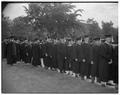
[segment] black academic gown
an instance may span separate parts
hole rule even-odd
[[[58,52],[57,51],[57,44],[54,44],[53,46],[53,50],[54,50],[52,54],[53,58],[53,68],[57,68],[56,69],[58,68],[57,57]]]
[[[41,43],[39,44],[40,50],[39,54],[40,52],[40,58],[43,58],[44,57],[43,52],[43,44]]]
[[[42,47],[44,60],[44,64],[47,69],[49,66],[49,62],[48,49],[48,43],[44,43]]]
[[[112,45],[110,45],[110,56],[111,54],[110,58],[112,59],[112,64],[109,64],[109,71],[107,72],[109,72],[108,76],[108,80],[113,80],[114,76],[115,69],[114,71],[115,68],[114,67],[113,57],[114,55],[114,50]]]
[[[67,44],[66,49],[67,47],[66,52],[66,56],[67,58],[65,62],[65,70],[69,71],[70,69],[71,71],[71,60],[70,55],[72,46],[68,46]]]
[[[32,46],[32,65],[34,66],[41,65],[40,58],[40,48],[38,43],[34,43]]]
[[[112,50],[111,46],[105,43],[103,43],[100,47],[99,53],[100,55],[99,63],[100,61],[99,66],[99,77],[101,81],[106,82],[109,80],[109,67],[110,67],[108,62],[109,62],[111,58],[112,60],[111,53],[112,55]]]
[[[25,43],[24,50],[25,54],[23,55],[25,56],[24,61],[26,63],[28,63],[28,58],[29,54],[28,56],[28,50],[29,48],[28,43]]]
[[[19,47],[20,53],[20,60],[22,60],[23,56],[22,58],[23,53],[22,44],[21,42]]]
[[[28,44],[26,47],[26,63],[31,63],[32,53],[32,45]]]
[[[47,58],[48,62],[48,66],[52,68],[53,66],[53,51],[54,53],[53,47],[53,43],[47,43],[47,48],[48,60]]]
[[[82,54],[82,59],[85,59],[85,62],[81,62],[81,66],[80,71],[81,69],[81,74],[82,76],[86,76],[89,77],[90,76],[91,68],[90,58],[92,57],[90,57],[91,53],[91,48],[90,44],[83,43],[81,44]]]
[[[65,55],[64,62],[64,71],[68,70],[69,66],[69,65],[67,57],[67,44],[65,42],[64,47],[64,51]]]
[[[83,55],[81,45],[76,45],[76,52],[78,61],[76,62],[78,62],[78,66],[77,69],[80,74],[81,72],[80,73],[81,69],[80,71],[82,59],[82,53]]]
[[[57,57],[58,68],[59,68],[61,72],[64,71],[64,67],[65,57],[65,45],[61,43],[57,44],[57,54],[58,52]]]
[[[73,46],[67,46],[67,57],[66,70],[70,70],[74,72],[77,72],[75,71],[76,67],[75,69],[76,65],[75,67],[76,63],[75,60],[77,58],[76,54],[76,50],[75,45],[71,45]]]
[[[18,43],[16,43],[16,61],[20,61],[20,44]]]
[[[77,74],[79,73],[79,64],[77,57],[77,45],[75,43],[72,47],[71,54],[71,58],[72,60],[71,61],[72,71]],[[76,58],[77,60],[75,60]]]
[[[20,53],[22,61],[24,61],[26,64],[26,57],[27,59],[26,52],[26,48],[27,50],[26,45],[26,43],[21,43],[20,50],[21,55]]]
[[[13,65],[12,64],[16,63],[16,47],[15,43],[10,41],[9,43],[8,41],[7,48],[7,64]]]
[[[100,60],[99,55],[100,46],[96,45],[92,45],[92,50],[91,54],[92,52],[91,57],[91,61],[93,61],[93,64],[91,66],[91,76],[94,77],[99,77],[99,70],[98,69],[100,68],[98,68]]]
[[[3,41],[2,44],[2,58],[6,58],[6,52],[7,46],[7,42]]]
[[[119,71],[118,66],[118,46],[115,46],[113,49],[113,57],[112,55],[113,59],[113,66],[112,64],[113,68],[113,72],[112,70],[113,77],[112,80],[116,83],[118,84],[118,69]]]

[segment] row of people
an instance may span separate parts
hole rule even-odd
[[[80,76],[82,80],[84,80],[86,76],[87,79],[91,79],[91,82],[94,83],[96,78],[98,83],[102,84],[102,86],[106,86],[106,82],[108,85],[110,80],[112,80],[117,86],[118,82],[118,48],[117,44],[116,46],[111,44],[111,35],[106,35],[105,42],[103,43],[101,43],[101,41],[99,37],[95,37],[91,44],[90,42],[89,44],[89,37],[87,36],[84,37],[84,39],[78,38],[74,41],[71,39],[58,39],[60,40],[54,39],[55,40],[51,39],[50,38],[44,41],[40,41],[37,39],[36,38],[33,42],[26,40],[24,41],[14,40],[14,36],[9,39],[2,42],[2,52],[3,50],[2,56],[3,58],[7,58],[7,64],[11,64],[12,65],[18,61],[22,61],[25,63],[30,63],[34,66],[38,66],[44,64],[44,67],[47,69],[56,70],[61,73],[64,73],[69,74],[75,77],[79,77]]]

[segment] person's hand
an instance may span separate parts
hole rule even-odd
[[[47,52],[45,55],[46,56],[48,56]]]
[[[28,56],[28,53],[25,54]]]
[[[77,57],[75,60],[76,61],[78,61]]]
[[[85,62],[87,60],[84,59],[81,61]]]
[[[92,64],[95,62],[91,61],[91,65]]]
[[[108,64],[112,64],[112,59],[110,59],[110,62],[109,60]]]

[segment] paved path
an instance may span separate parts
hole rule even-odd
[[[74,78],[64,74],[61,74],[55,71],[47,70],[44,69],[39,67],[34,67],[31,65],[19,64],[12,66],[6,64],[5,60],[1,63],[3,63],[2,68],[2,92],[5,93],[116,93],[114,89],[112,88],[102,87],[96,84],[92,84],[86,81],[78,79],[79,78]]]

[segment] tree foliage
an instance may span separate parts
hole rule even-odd
[[[76,10],[74,10],[75,6],[71,4],[67,3],[31,3],[28,5],[28,9],[27,7],[24,7],[30,22],[28,23],[31,23],[34,27],[34,31],[38,31],[38,30],[42,32],[43,29],[46,28],[49,35],[52,36],[60,36],[67,35],[67,32],[65,32],[67,28],[71,28],[71,29],[75,27],[77,23],[79,25],[76,18],[79,14],[81,17],[82,10],[83,11],[82,9]],[[78,12],[79,12],[81,13],[78,14]]]
[[[112,21],[108,22],[103,22],[102,20],[102,30],[104,34],[108,34],[115,35],[117,34],[117,31],[113,31],[116,29],[113,27],[113,22]]]
[[[10,36],[10,22],[11,22],[9,18],[10,17],[4,17],[4,15],[2,15],[2,39],[4,39]]]
[[[28,39],[33,39],[37,37],[37,38],[39,37],[44,38],[49,36],[54,38],[59,37],[64,37],[69,36],[74,38],[76,37],[83,36],[87,34],[88,35],[92,38],[95,36],[102,36],[105,34],[112,34],[117,40],[118,32],[118,28],[114,28],[112,22],[102,22],[102,30],[99,26],[98,22],[93,19],[95,18],[89,18],[86,22],[86,23],[81,22],[78,18],[79,15],[81,17],[84,10],[83,9],[79,9],[75,10],[75,6],[70,3],[29,3],[27,7],[25,6],[23,6],[27,15],[28,16],[20,16],[13,19],[13,21],[12,21],[7,17],[2,16],[2,37],[5,38],[11,35],[14,35],[18,37],[24,37]]]
[[[113,27],[113,22],[111,20],[110,22],[106,22],[102,21],[102,32],[105,36],[105,34],[109,34],[113,36],[114,41],[117,43],[118,41],[118,28]]]
[[[19,38],[20,37],[21,39],[21,37],[29,39],[31,38],[33,34],[32,33],[33,29],[32,25],[28,24],[28,19],[29,18],[20,16],[18,17],[13,20],[12,27],[11,26],[12,30],[13,35],[14,35]]]
[[[92,38],[96,36],[101,37],[102,36],[102,32],[97,21],[94,20],[94,18],[90,19],[90,17],[87,21],[88,26],[87,24],[88,27],[87,27],[89,31],[88,36],[89,34],[91,38]]]

